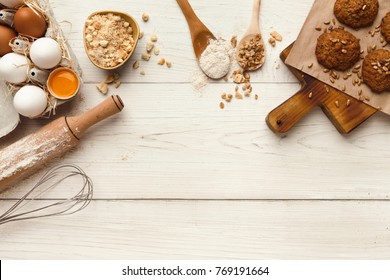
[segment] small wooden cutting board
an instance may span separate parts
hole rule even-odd
[[[286,133],[302,118],[316,106],[320,106],[323,111],[340,133],[345,134],[349,133],[377,112],[376,109],[328,85],[309,75],[304,73],[297,69],[287,65],[290,70],[298,79],[302,85],[300,90],[294,95],[269,113],[266,118],[266,122],[270,129],[276,133]],[[292,48],[293,43],[281,53],[280,57],[284,63]]]

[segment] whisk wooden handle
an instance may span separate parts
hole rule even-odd
[[[88,111],[78,116],[72,117],[63,117],[56,120],[43,127],[35,133],[31,134],[0,151],[0,192],[10,185],[35,172],[51,160],[62,155],[74,147],[78,142],[79,138],[85,130],[100,121],[122,110],[124,106],[122,101],[119,96],[111,96],[95,107]]]

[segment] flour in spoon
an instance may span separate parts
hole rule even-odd
[[[222,78],[227,75],[230,69],[232,56],[233,56],[234,50],[230,42],[222,39],[212,40],[209,43],[209,44],[205,50],[202,54],[200,60],[200,66],[204,73],[209,77],[213,79],[218,79]]]

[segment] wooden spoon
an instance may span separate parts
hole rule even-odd
[[[260,42],[264,47],[264,42],[261,35],[260,31],[259,22],[260,8],[261,0],[254,0],[252,16],[251,22],[247,31],[239,43],[237,47],[237,60],[241,67],[247,70],[249,70],[253,71],[258,69],[263,65],[265,60],[265,56],[264,55],[260,63],[255,66],[246,69],[247,67],[240,62],[239,56],[239,52],[245,42],[249,41],[257,37],[255,36],[260,34]]]
[[[177,4],[178,3],[186,19],[190,30],[192,41],[193,47],[196,57],[199,62],[202,54],[208,45],[210,40],[216,40],[215,36],[212,33],[200,20],[196,15],[188,1],[189,0],[177,0]]]

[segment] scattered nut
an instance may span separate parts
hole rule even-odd
[[[171,68],[172,67],[172,63],[170,61],[166,61],[166,64],[168,68]]]
[[[149,54],[153,49],[154,47],[154,43],[152,42],[148,42],[146,46],[146,50]]]
[[[104,83],[109,84],[113,83],[115,79],[114,76],[115,75],[108,75],[105,80]]]
[[[145,71],[143,70],[142,70],[139,72],[141,73],[139,74],[144,76],[145,75]]]
[[[157,63],[157,64],[162,65],[166,64],[165,63],[165,59],[164,58],[160,58]]]
[[[148,13],[144,12],[142,15],[142,19],[144,22],[148,22],[149,18],[150,17]]]
[[[121,84],[122,83],[118,80],[117,79],[114,83],[114,87],[116,88],[120,88],[119,87]]]
[[[151,56],[151,55],[147,53],[143,53],[141,56],[142,59],[146,61],[149,61]]]
[[[269,34],[277,41],[282,41],[282,37],[278,32],[274,31],[273,31]]]
[[[106,83],[103,82],[101,83],[96,86],[99,91],[103,94],[107,94],[108,92],[108,87]]]
[[[151,37],[151,41],[153,42],[157,42],[158,39],[156,35],[154,33]]]
[[[220,109],[224,109],[225,106],[223,102],[220,102],[220,106],[219,104],[220,108]]]
[[[144,32],[142,30],[139,34],[139,37],[137,38],[141,39],[142,39],[142,38],[144,34]]]
[[[235,76],[234,74],[233,81],[234,83],[238,84],[242,83],[242,82],[244,78],[242,74],[236,74]]]
[[[272,37],[271,36],[268,40],[268,41],[272,46],[273,47],[277,46],[276,45],[276,40]]]
[[[134,62],[132,67],[134,68],[132,69],[136,69],[139,68],[140,64],[139,61],[136,61]]]
[[[233,35],[235,36],[232,36],[231,40],[231,44],[233,48],[236,48],[237,44],[237,36]]]
[[[160,50],[158,48],[154,48],[154,50],[153,51],[156,56],[158,56],[160,54]]]

